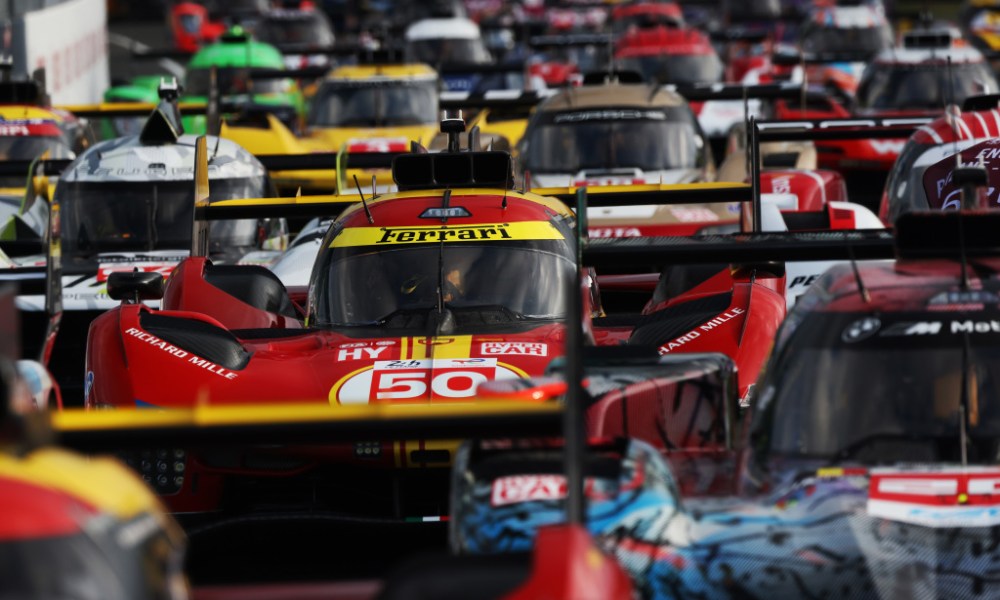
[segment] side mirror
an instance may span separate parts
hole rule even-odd
[[[163,298],[164,288],[164,282],[162,274],[154,272],[144,272],[135,271],[131,272],[114,272],[109,275],[107,285],[107,292],[110,298],[128,303],[138,303],[143,300],[155,300]]]

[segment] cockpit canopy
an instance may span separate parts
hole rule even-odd
[[[995,93],[998,88],[997,82],[987,63],[981,61],[953,62],[949,67],[943,58],[939,60],[908,63],[878,60],[872,63],[865,71],[859,84],[856,97],[856,108],[863,110],[939,110],[950,104],[960,104],[968,97],[980,94]]]
[[[61,181],[57,191],[62,213],[62,251],[67,258],[84,260],[99,253],[114,252],[141,252],[161,250],[185,250],[190,249],[194,215],[193,186],[191,180],[145,181]],[[234,252],[244,253],[260,242],[256,219],[212,222],[210,251],[217,256]],[[265,197],[272,195],[265,175],[242,178],[210,180],[211,200]]]
[[[688,105],[640,108],[632,107],[582,108],[573,110],[540,112],[533,120],[522,144],[523,168],[534,173],[575,173],[587,169],[638,168],[644,171],[699,168],[705,165],[706,147],[696,120]]]
[[[323,252],[314,271],[310,294],[310,322],[319,326],[411,328],[422,328],[431,313],[445,307],[454,314],[459,326],[508,326],[530,320],[555,320],[563,317],[575,265],[571,230],[561,220],[409,227],[342,227],[336,222],[324,242]]]
[[[1000,448],[1000,355],[1000,313],[995,308],[1000,301],[995,285],[992,290],[944,291],[928,300],[928,310],[908,312],[812,312],[796,307],[779,334],[776,353],[761,384],[752,436],[754,464],[765,472],[778,463],[807,461],[829,466],[844,464],[883,465],[898,463],[959,462],[961,455],[960,439],[964,404],[970,462],[995,464]]]

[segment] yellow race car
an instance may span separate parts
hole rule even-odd
[[[394,149],[401,144],[407,146],[411,140],[430,145],[438,130],[439,80],[437,72],[424,64],[363,64],[338,67],[329,73],[320,83],[311,101],[303,137],[298,137],[272,115],[264,115],[263,119],[250,123],[232,122],[222,124],[221,135],[237,142],[254,154],[305,154],[321,152],[337,153],[344,150],[361,152]],[[271,174],[275,183],[282,190],[330,191],[336,189],[335,164],[330,164],[330,171],[279,171]],[[390,185],[392,181],[388,169],[352,169],[347,175],[347,181],[352,181],[355,174],[363,181],[370,182],[372,173],[376,175],[379,187]]]

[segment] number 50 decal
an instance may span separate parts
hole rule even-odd
[[[480,383],[495,379],[516,378],[523,375],[498,364],[496,358],[473,358],[469,359],[426,359],[399,361],[377,361],[373,367],[347,376],[330,390],[330,403],[349,404],[359,404],[377,402],[452,400],[472,397]]]
[[[427,370],[413,371],[377,371],[373,374],[372,391],[375,400],[427,399],[428,379],[430,383],[430,399],[441,398],[460,398],[472,396],[478,385],[489,380],[496,368],[485,370],[463,370],[431,371]]]

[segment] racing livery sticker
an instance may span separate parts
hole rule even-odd
[[[560,240],[565,238],[551,223],[543,221],[524,221],[511,223],[441,226],[395,227],[354,227],[345,229],[331,241],[330,248],[422,243],[522,240]]]
[[[490,380],[518,378],[522,376],[507,366],[499,364],[495,358],[425,358],[376,361],[373,366],[365,367],[346,376],[331,389],[329,399],[331,403],[344,404],[365,404],[371,402],[430,401],[460,400],[472,397],[480,384]]]
[[[136,328],[132,327],[126,330],[125,333],[139,340],[157,348],[179,359],[186,359],[186,362],[197,367],[204,369],[228,380],[236,379],[238,375],[232,371],[196,355],[192,355],[188,352],[173,345],[153,335]]]
[[[895,521],[912,523],[928,527],[992,527],[1000,523],[1000,471],[993,467],[968,467],[961,471],[912,471],[888,469],[873,469],[871,473],[867,511],[869,515]]]
[[[480,348],[480,353],[484,355],[518,355],[547,356],[547,344],[538,342],[482,342]]]
[[[141,272],[148,272],[159,273],[165,277],[169,275],[177,265],[177,263],[156,263],[139,262],[135,263],[101,263],[98,268],[96,279],[97,283],[106,283],[110,274],[116,272],[131,272],[134,270]]]
[[[923,175],[922,182],[929,206],[934,209],[946,210],[962,208],[962,189],[953,180],[953,172],[956,167],[956,159],[953,154],[927,167]],[[1000,139],[990,139],[967,148],[959,154],[962,167],[983,167],[986,171],[988,181],[987,190],[977,190],[977,208],[987,208],[997,204],[1000,187],[1000,172],[995,165],[1000,159]]]

